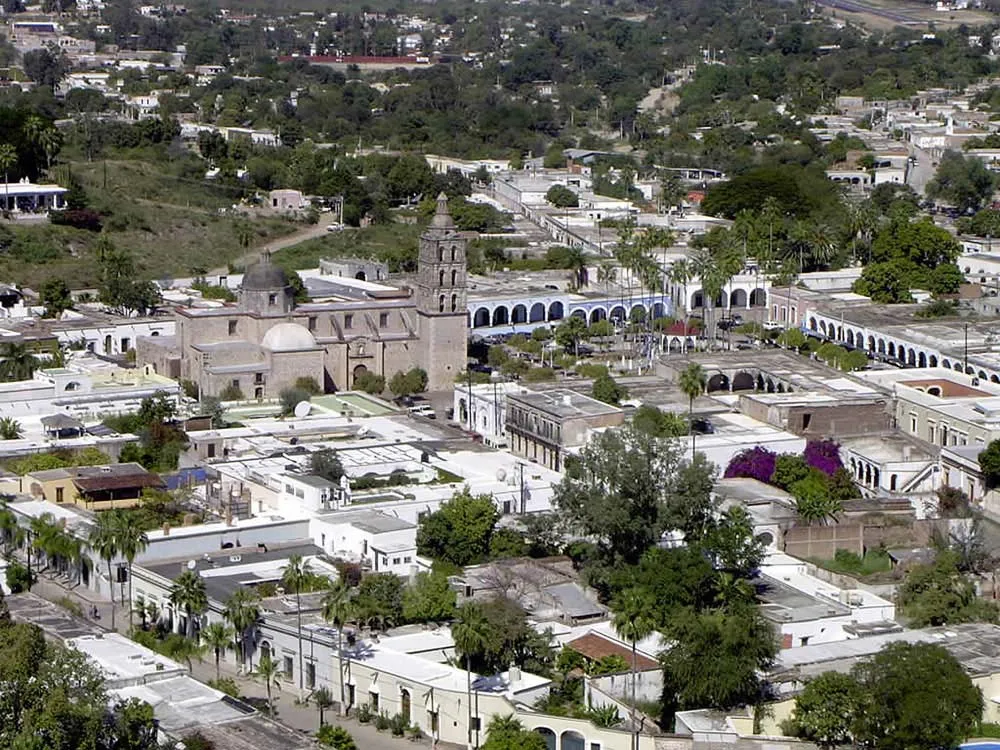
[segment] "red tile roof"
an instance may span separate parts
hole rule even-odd
[[[613,655],[621,656],[631,668],[632,660],[632,653],[631,649],[595,633],[592,632],[568,642],[564,645],[576,651],[591,661],[598,661],[605,657]],[[661,669],[661,665],[656,661],[642,654],[636,654],[636,665],[637,671],[648,671]]]

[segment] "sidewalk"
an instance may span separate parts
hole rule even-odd
[[[418,741],[393,737],[387,732],[379,732],[370,724],[361,724],[351,718],[342,719],[335,708],[324,711],[324,722],[344,727],[354,737],[358,747],[364,750],[404,750],[411,747],[435,747],[442,749],[465,747],[439,742],[435,745],[427,738]],[[97,626],[107,631],[111,630],[111,602],[82,587],[80,591],[68,589],[60,582],[43,577],[37,579],[31,590],[37,595],[54,602],[64,598],[79,604],[86,619],[94,621],[90,614],[96,606],[99,617],[96,621]],[[302,705],[297,703],[297,689],[272,689],[277,721],[300,732],[311,735],[319,728],[319,714],[314,704]],[[234,679],[239,687],[241,695],[266,702],[267,694],[264,685],[251,677],[238,675],[235,664],[224,658],[220,663],[221,676]],[[202,682],[215,679],[214,654],[207,654],[204,659],[193,663],[192,676]],[[116,602],[116,631],[128,635],[128,613]]]

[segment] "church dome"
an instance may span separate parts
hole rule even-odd
[[[261,346],[273,352],[280,352],[295,351],[315,348],[317,344],[312,333],[302,326],[294,323],[281,323],[269,329],[262,339]]]
[[[283,269],[272,264],[267,259],[249,267],[244,274],[242,282],[242,289],[247,290],[264,291],[281,290],[288,286],[288,278]]]

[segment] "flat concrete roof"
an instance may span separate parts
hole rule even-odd
[[[508,399],[510,403],[522,402],[532,408],[562,419],[605,415],[617,413],[623,413],[621,409],[572,390],[563,388],[544,391],[530,391],[526,393],[509,394]]]
[[[148,678],[160,679],[168,675],[187,675],[187,669],[179,663],[160,654],[120,634],[111,632],[79,636],[66,640],[66,645],[75,648],[83,653],[99,667],[109,688],[115,688],[144,681]]]

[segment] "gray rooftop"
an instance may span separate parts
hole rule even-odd
[[[778,624],[788,622],[801,622],[825,618],[849,615],[851,611],[850,607],[830,599],[820,599],[787,585],[776,579],[763,575],[755,581],[758,597],[761,602],[761,612],[768,619]]]
[[[520,403],[529,407],[561,419],[567,419],[621,413],[621,409],[575,391],[563,388],[544,391],[530,391],[526,393],[514,394],[507,394],[508,403]]]

